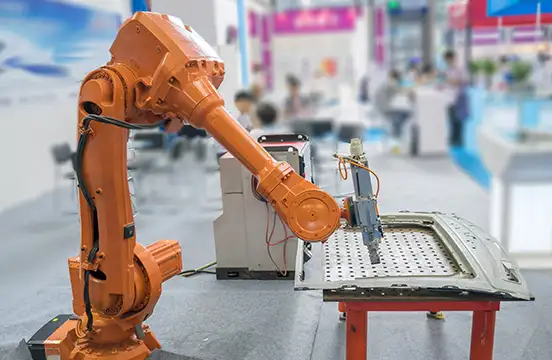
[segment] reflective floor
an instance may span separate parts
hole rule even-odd
[[[336,304],[323,304],[318,292],[294,292],[292,282],[218,281],[210,274],[185,278],[173,278],[164,285],[164,293],[149,323],[166,350],[201,359],[246,360],[330,360],[343,359],[345,351],[344,324],[338,321]],[[66,201],[54,210],[51,194],[0,215],[0,293],[2,322],[0,326],[0,359],[13,359],[12,352],[23,337],[28,338],[43,324],[55,315],[71,312],[71,297],[68,279],[67,258],[76,254],[79,241],[78,216],[61,213],[72,209],[71,188],[58,189]],[[167,171],[151,174],[137,183],[139,213],[136,219],[138,240],[145,244],[161,239],[178,239],[182,245],[185,268],[194,268],[214,260],[212,221],[220,213],[220,196],[217,173],[206,173],[193,166],[193,160],[187,159]],[[382,184],[380,206],[382,212],[404,210],[454,212],[484,228],[488,228],[488,199],[485,191],[456,168],[447,157],[415,160],[399,156],[373,155],[370,164],[379,174]],[[392,359],[427,360],[459,360],[468,358],[471,315],[467,313],[448,313],[445,321],[428,320],[423,313],[375,314],[369,316],[369,358],[376,360]],[[499,360],[552,360],[552,272],[525,272],[528,282],[537,299],[534,303],[505,304],[498,316],[494,357]],[[322,175],[325,186],[332,187],[335,182],[333,169]]]

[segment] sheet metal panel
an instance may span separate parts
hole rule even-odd
[[[327,298],[340,299],[348,296],[359,299],[371,297],[409,297],[464,299],[468,300],[485,298],[491,300],[533,300],[517,265],[509,259],[496,240],[492,238],[475,225],[457,216],[438,213],[404,213],[382,215],[385,235],[381,248],[382,263],[374,266],[370,264],[368,252],[362,243],[361,233],[352,229],[342,228],[323,244],[312,244],[312,258],[306,263],[302,252],[298,252],[295,285],[296,290],[324,290]],[[298,246],[303,246],[301,240]]]

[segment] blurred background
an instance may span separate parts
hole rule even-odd
[[[0,93],[2,186],[0,190],[0,212],[56,191],[55,202],[64,202],[67,191],[58,190],[72,180],[70,155],[75,146],[77,92],[83,76],[109,59],[109,48],[120,24],[135,11],[150,10],[179,16],[215,48],[226,63],[227,76],[220,90],[230,111],[251,129],[264,127],[255,110],[258,104],[268,103],[278,109],[277,124],[284,126],[277,131],[316,132],[316,138],[346,143],[351,134],[360,136],[378,151],[404,157],[447,156],[491,197],[492,231],[497,237],[506,231],[502,223],[537,221],[535,204],[552,198],[546,165],[551,163],[548,151],[552,114],[552,67],[550,46],[552,17],[545,3],[492,9],[492,1],[400,0],[219,0],[196,1],[146,0],[89,1],[83,0],[1,0],[0,5]],[[225,151],[203,132],[186,126],[179,134],[165,134],[162,129],[148,134],[138,134],[129,144],[130,177],[139,197],[148,198],[143,173],[159,172],[158,162],[188,154],[217,171],[217,157]],[[520,247],[522,253],[540,248],[552,253],[552,230],[549,226],[536,249]],[[508,210],[493,208],[506,201]],[[543,203],[541,211],[552,210]],[[532,204],[533,208],[525,210],[524,204]],[[511,229],[511,238],[519,237]]]
[[[552,268],[552,6],[547,2],[455,0],[0,0],[0,231],[6,260],[0,261],[0,268],[6,274],[23,267],[23,254],[42,266],[55,268],[62,285],[66,280],[65,258],[74,254],[78,246],[77,188],[71,162],[76,145],[79,82],[91,71],[110,60],[109,48],[121,23],[136,11],[150,10],[175,15],[191,26],[216,50],[225,63],[226,77],[220,89],[229,110],[255,139],[269,134],[292,133],[309,135],[317,184],[339,199],[352,192],[352,184],[340,180],[333,152],[346,152],[351,138],[362,138],[370,163],[382,180],[381,208],[385,211],[412,210],[452,212],[460,214],[495,236],[514,259],[527,268]],[[182,239],[185,262],[194,267],[213,259],[214,249],[196,249],[196,244],[213,237],[211,224],[223,210],[220,179],[220,159],[227,151],[203,131],[185,125],[176,135],[161,129],[132,133],[128,144],[128,178],[140,241],[148,242],[159,235]],[[54,248],[58,265],[52,265],[43,256]],[[20,240],[34,247],[33,256],[20,249]],[[3,279],[4,286],[14,280]]]
[[[494,16],[485,1],[401,0],[294,0],[122,1],[2,0],[0,4],[0,103],[3,177],[0,192],[0,211],[4,211],[52,192],[72,180],[70,158],[75,145],[77,92],[83,76],[109,59],[109,48],[120,24],[135,11],[146,10],[168,13],[181,18],[215,48],[226,63],[227,76],[220,90],[230,111],[250,129],[264,126],[256,111],[256,105],[268,103],[278,111],[278,131],[315,132],[316,138],[346,143],[353,134],[369,142],[377,151],[405,157],[447,156],[491,196],[491,204],[513,203],[508,210],[491,208],[494,236],[504,231],[503,222],[518,221],[522,224],[539,219],[535,205],[551,196],[547,165],[552,164],[548,148],[552,121],[552,67],[550,45],[552,16],[544,5],[498,11]],[[169,163],[186,152],[216,172],[216,158],[225,151],[203,132],[187,126],[178,134],[166,134],[162,130],[134,135],[129,144],[130,173],[140,199],[149,195],[143,175],[159,171],[159,159]],[[552,252],[552,228],[548,227],[542,241],[542,250]],[[56,193],[55,202],[65,200],[65,196]],[[523,245],[519,252],[533,251]],[[513,229],[510,237],[518,237]],[[525,211],[524,204],[533,204]]]

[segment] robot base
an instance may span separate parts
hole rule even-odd
[[[217,280],[293,280],[295,277],[295,271],[288,271],[285,277],[280,272],[276,271],[252,271],[247,268],[218,268],[217,266],[216,273]]]
[[[75,359],[84,360],[146,360],[154,350],[160,348],[159,343],[147,326],[143,327],[144,333],[144,337],[141,341],[135,337],[109,347],[96,348],[91,344],[87,344],[86,340],[78,338],[75,330],[79,319],[73,315],[58,315],[36,332],[27,343],[30,357],[27,359],[38,360],[71,360]]]
[[[189,357],[184,355],[180,355],[162,350],[153,350],[151,354],[145,360],[199,360],[201,359]],[[35,360],[32,356],[32,354],[27,343],[23,339],[17,348],[14,355],[9,359],[18,360]]]

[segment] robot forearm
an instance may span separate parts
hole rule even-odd
[[[209,133],[245,166],[259,181],[258,191],[274,208],[280,217],[298,237],[307,241],[318,241],[325,240],[339,227],[340,209],[333,198],[300,176],[286,163],[276,162],[265,149],[254,140],[230,115],[223,107],[222,101],[218,96],[212,95],[203,100],[198,106],[198,116],[195,111],[190,120],[191,125],[203,128]]]

